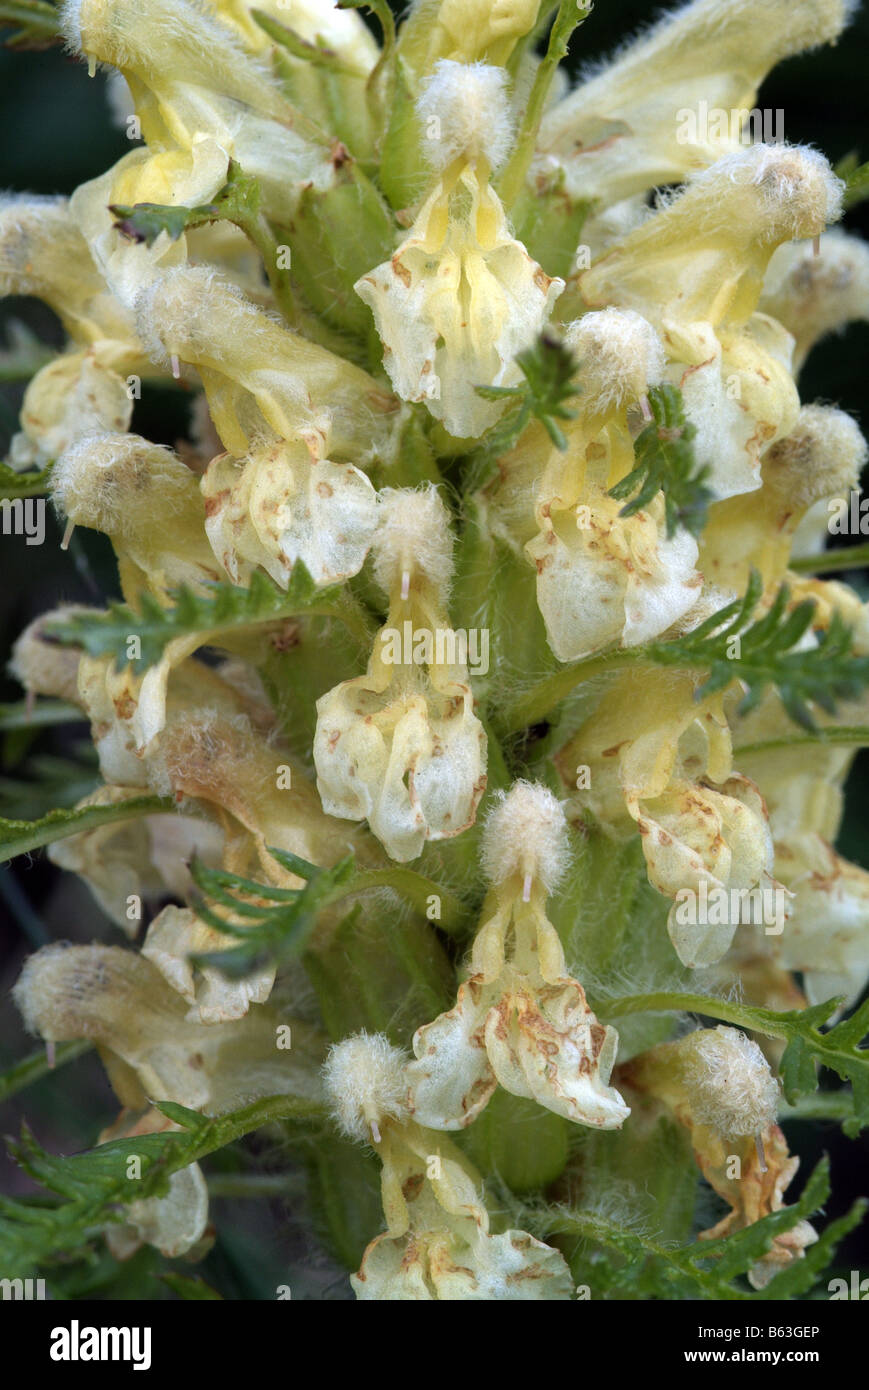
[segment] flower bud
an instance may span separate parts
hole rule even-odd
[[[521,780],[514,783],[509,792],[499,792],[485,823],[481,849],[484,871],[492,884],[500,887],[513,877],[526,885],[530,879],[537,880],[547,895],[554,891],[565,870],[568,852],[566,820],[562,806],[546,787]]]
[[[782,323],[796,339],[794,367],[798,373],[815,343],[853,321],[869,319],[869,247],[864,241],[837,228],[833,228],[825,234],[819,247],[810,242],[794,242],[780,246],[769,263],[759,307]]]
[[[721,1026],[712,1029],[699,1029],[681,1043],[680,1054],[683,1061],[686,1091],[696,1122],[714,1128],[725,1139],[758,1134],[775,1122],[779,1101],[779,1088],[759,1045],[738,1029]]]
[[[381,1138],[380,1127],[385,1118],[400,1119],[406,1114],[405,1098],[406,1084],[404,1076],[405,1057],[400,1050],[391,1045],[385,1035],[361,1032],[343,1040],[331,1048],[324,1066],[323,1074],[325,1087],[334,1107],[334,1116],[340,1128],[350,1138],[366,1143],[371,1136],[377,1144]]]
[[[442,170],[461,157],[472,163],[482,159],[490,169],[497,169],[508,155],[513,135],[512,122],[507,94],[507,75],[504,69],[480,63],[467,64],[441,60],[437,64],[417,102],[417,114],[422,125],[438,132],[425,142],[426,155],[434,168]]]

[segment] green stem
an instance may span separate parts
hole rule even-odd
[[[802,1120],[811,1121],[824,1120],[835,1122],[849,1120],[853,1114],[853,1098],[848,1090],[827,1091],[802,1096],[792,1103],[780,1102],[778,1116],[779,1120]]]
[[[265,217],[260,215],[254,217],[235,217],[231,218],[247,236],[261,256],[264,268],[277,305],[288,324],[295,330],[300,329],[300,314],[292,288],[288,269],[278,266],[278,243]]]
[[[863,545],[829,550],[816,555],[796,558],[789,561],[789,568],[797,573],[829,573],[861,568],[869,563],[869,543]]]
[[[0,863],[67,837],[107,824],[143,816],[178,811],[173,798],[153,795],[142,795],[106,805],[92,805],[69,811],[55,810],[35,821],[12,820],[0,818]]]
[[[0,3],[0,29],[13,25],[21,25],[28,39],[36,39],[46,42],[59,39],[58,20],[58,12],[54,5],[37,0],[26,0],[26,3],[16,3]]]
[[[89,1040],[78,1040],[56,1044],[53,1061],[49,1062],[49,1054],[47,1048],[41,1048],[15,1064],[0,1075],[0,1102],[5,1101],[65,1064],[90,1051],[93,1045]]]
[[[646,658],[642,647],[623,650],[617,650],[589,657],[574,665],[563,668],[533,687],[513,703],[496,723],[501,736],[517,732],[540,721],[581,682],[631,666],[641,665]]]
[[[409,868],[395,866],[386,869],[363,872],[355,877],[339,896],[346,896],[377,887],[390,887],[408,899],[423,916],[427,915],[428,899],[434,895],[439,899],[441,915],[433,923],[452,935],[459,932],[467,925],[468,909],[458,897],[432,880]]]
[[[750,1027],[769,1036],[791,1039],[794,1031],[792,1014],[783,1014],[781,1024],[775,1022],[775,1012],[700,994],[675,992],[658,992],[651,994],[629,996],[603,1001],[595,1005],[595,1012],[607,1020],[643,1012],[687,1012],[700,1014],[744,1027]]]
[[[395,20],[387,0],[365,0],[365,4],[377,17],[381,25],[383,44],[381,53],[367,80],[367,90],[369,103],[376,101],[382,75],[387,64],[391,59],[395,48],[396,36]],[[376,119],[376,113],[372,111],[372,116]]]
[[[306,1186],[303,1174],[289,1172],[280,1174],[218,1174],[210,1175],[207,1180],[209,1196],[213,1198],[255,1199],[288,1196],[297,1194]]]
[[[550,33],[547,51],[539,65],[523,116],[512,155],[495,185],[500,198],[508,209],[513,205],[521,192],[534,152],[540,125],[555,73],[567,53],[571,34],[590,12],[590,5],[587,9],[579,8],[579,0],[561,0]]]
[[[820,728],[814,733],[796,733],[734,747],[734,756],[745,755],[752,755],[786,747],[821,745],[825,744],[856,747],[869,746],[869,726],[844,726],[835,728]]]

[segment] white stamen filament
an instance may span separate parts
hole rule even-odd
[[[756,1150],[761,1173],[766,1173],[768,1170],[765,1158],[765,1154],[763,1144],[762,1134],[758,1132],[755,1138]]]

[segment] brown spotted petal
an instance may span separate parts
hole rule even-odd
[[[312,430],[308,438],[274,443],[255,450],[241,463],[224,454],[211,461],[201,484],[207,511],[205,528],[215,554],[234,583],[247,585],[256,567],[262,567],[280,587],[286,587],[296,560],[301,560],[317,584],[328,585],[356,574],[363,565],[376,524],[376,494],[368,477],[351,463],[336,464],[322,456],[323,439]]]
[[[619,1127],[630,1112],[618,1092],[606,1084],[615,1061],[618,1039],[617,1030],[600,1025],[587,1004],[582,986],[569,977],[539,986],[517,975],[510,990],[488,1014],[485,1031],[486,1045],[491,1065],[500,1084],[511,1093],[529,1098],[575,1122],[606,1129]]]
[[[520,378],[515,355],[530,345],[545,324],[565,282],[549,277],[510,234],[505,212],[495,193],[467,169],[460,177],[452,199],[440,182],[422,207],[408,237],[390,259],[377,266],[355,284],[356,293],[371,308],[384,349],[384,366],[397,393],[406,401],[422,401],[451,434],[461,437],[478,436],[498,419],[499,408],[476,394],[476,385],[510,386]]]
[[[419,856],[426,841],[453,837],[474,823],[477,805],[485,787],[486,741],[484,729],[473,711],[473,700],[469,686],[455,682],[441,691],[428,686],[396,692],[391,686],[382,694],[375,678],[366,675],[340,684],[318,700],[314,756],[323,808],[329,815],[366,820],[391,857],[401,863]]]
[[[761,1136],[765,1165],[761,1164],[758,1148],[753,1138],[722,1141],[714,1131],[699,1126],[692,1135],[697,1159],[704,1176],[711,1185],[731,1206],[731,1211],[712,1228],[701,1233],[701,1239],[719,1239],[745,1228],[767,1215],[784,1207],[783,1195],[799,1167],[799,1158],[790,1155],[784,1135],[778,1125],[770,1125]],[[770,1250],[751,1269],[747,1278],[755,1289],[764,1289],[777,1272],[803,1256],[805,1248],[817,1240],[817,1234],[809,1222],[802,1220],[773,1240]],[[727,1176],[732,1170],[731,1156],[735,1153],[740,1161],[740,1177]]]
[[[610,499],[603,488],[588,489],[578,507],[543,509],[540,532],[524,547],[537,568],[537,598],[551,649],[561,661],[576,660],[611,642],[630,648],[658,636],[689,610],[696,600],[701,580],[695,568],[697,543],[687,530],[680,528],[672,539],[666,538],[663,494],[659,494],[643,512],[624,518],[620,516],[622,503]]]
[[[548,984],[509,969],[496,982],[485,986],[477,975],[461,986],[456,1007],[417,1032],[413,1043],[417,1060],[409,1065],[411,1103],[419,1121],[435,1129],[459,1129],[470,1123],[483,1108],[498,1083],[514,1095],[526,1097],[575,1122],[599,1128],[618,1128],[630,1112],[617,1091],[607,1085],[619,1042],[616,1030],[600,1025],[587,1004],[582,986],[567,976]]]
[[[359,1272],[350,1279],[359,1301],[487,1300],[514,1301],[570,1299],[573,1291],[569,1272],[561,1254],[523,1231],[511,1230],[501,1235],[471,1234],[471,1223],[467,1233],[435,1231],[410,1234],[406,1239],[380,1236],[367,1249]]]
[[[640,831],[650,882],[664,895],[682,899],[674,903],[667,920],[670,937],[681,961],[690,967],[713,965],[728,950],[737,926],[748,911],[742,899],[730,892],[747,892],[763,884],[772,883],[773,849],[764,803],[755,785],[748,778],[733,776],[719,787],[704,786],[678,779],[661,795],[645,800],[629,796],[627,805]],[[708,921],[702,922],[695,897],[702,886],[715,891],[716,910],[707,912]]]

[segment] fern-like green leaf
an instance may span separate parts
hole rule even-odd
[[[853,1015],[837,1024],[824,1034],[811,1022],[806,1023],[793,1034],[783,1055],[780,1068],[787,1099],[792,1102],[802,1095],[815,1091],[817,1087],[817,1066],[822,1065],[833,1071],[842,1079],[851,1083],[853,1113],[844,1120],[843,1129],[852,1138],[869,1124],[869,1048],[860,1046],[869,1037],[869,999]],[[830,1012],[830,1004],[821,1006]]]
[[[532,419],[536,419],[543,425],[556,447],[563,451],[567,449],[567,441],[557,421],[575,419],[575,414],[565,403],[578,394],[578,387],[574,379],[577,368],[576,360],[566,346],[550,332],[543,332],[535,344],[516,356],[516,361],[525,379],[520,385],[509,387],[476,387],[477,394],[489,401],[510,401],[510,407],[484,437],[477,452],[478,472],[480,465],[488,465],[513,448]],[[482,475],[475,478],[475,486],[482,482]]]
[[[207,1118],[176,1104],[159,1105],[169,1119],[184,1127],[182,1132],[142,1135],[113,1141],[81,1154],[62,1158],[45,1152],[25,1125],[19,1142],[10,1144],[11,1154],[30,1177],[61,1200],[58,1204],[0,1198],[0,1242],[4,1278],[26,1278],[58,1261],[87,1257],[91,1242],[107,1224],[123,1220],[123,1208],[132,1201],[165,1195],[170,1175],[272,1121],[311,1118],[322,1114],[322,1108],[310,1100],[287,1095],[264,1099],[220,1117]],[[127,1177],[130,1157],[140,1159],[141,1178]]]
[[[810,1290],[829,1261],[837,1242],[862,1219],[866,1203],[857,1203],[846,1216],[830,1224],[815,1246],[773,1279],[766,1289],[754,1291],[738,1283],[771,1247],[773,1240],[816,1213],[830,1194],[829,1163],[825,1158],[814,1169],[799,1200],[720,1240],[698,1240],[683,1246],[669,1246],[649,1234],[626,1227],[609,1217],[561,1208],[546,1226],[542,1236],[556,1234],[577,1237],[581,1243],[571,1262],[575,1278],[591,1285],[594,1295],[618,1298],[756,1301],[801,1296]]]
[[[235,630],[280,621],[304,612],[339,617],[360,634],[368,631],[363,616],[339,585],[319,590],[301,561],[295,563],[287,589],[281,589],[263,572],[255,571],[247,588],[225,583],[210,585],[208,595],[202,595],[183,585],[174,595],[174,606],[164,607],[150,593],[140,595],[140,612],[123,603],[111,603],[105,613],[81,613],[45,624],[44,632],[60,644],[82,647],[91,656],[113,656],[117,670],[128,664],[139,675],[160,661],[170,641],[199,633],[202,646],[217,642]],[[138,638],[140,654],[131,660],[128,655],[130,637]]]
[[[109,210],[115,218],[115,226],[128,239],[150,246],[163,231],[173,240],[177,240],[184,232],[217,220],[228,220],[245,230],[260,214],[260,190],[256,179],[244,173],[236,161],[230,161],[226,183],[210,203],[195,206],[140,203],[133,205],[110,205]]]
[[[71,810],[53,810],[38,820],[28,821],[0,818],[0,863],[67,837],[110,823],[141,816],[170,812],[176,809],[173,799],[151,795],[141,795],[104,805],[93,805]]]
[[[680,526],[698,536],[706,522],[708,505],[715,495],[705,484],[710,468],[697,466],[693,446],[697,428],[685,418],[681,392],[673,385],[666,384],[649,388],[648,399],[653,418],[637,437],[634,444],[635,467],[609,491],[615,500],[629,499],[619,515],[629,517],[648,505],[660,491],[664,496],[667,535],[671,538]]]
[[[322,908],[342,895],[351,878],[355,861],[353,855],[346,856],[330,869],[322,869],[288,852],[271,847],[270,852],[285,869],[305,880],[305,887],[299,890],[271,887],[223,870],[209,868],[197,860],[191,866],[191,874],[201,893],[229,914],[218,913],[201,898],[193,904],[199,918],[218,930],[240,939],[239,946],[192,956],[195,964],[215,967],[231,978],[242,978],[267,961],[281,963],[302,954]]]
[[[756,708],[768,690],[775,687],[790,718],[811,732],[817,727],[810,707],[813,703],[834,715],[837,701],[857,698],[869,680],[869,657],[853,654],[854,633],[835,612],[828,628],[817,632],[815,646],[799,650],[799,644],[812,625],[816,604],[808,598],[787,612],[791,593],[786,585],[782,585],[764,617],[751,621],[763,589],[759,575],[753,570],[744,598],[732,602],[676,642],[653,642],[643,649],[645,657],[659,665],[700,668],[709,673],[696,693],[697,700],[728,687],[736,679],[746,687],[738,712],[743,715]]]
[[[53,464],[49,464],[41,470],[22,472],[18,471],[5,462],[0,462],[0,498],[9,500],[22,499],[43,495],[48,491]]]

